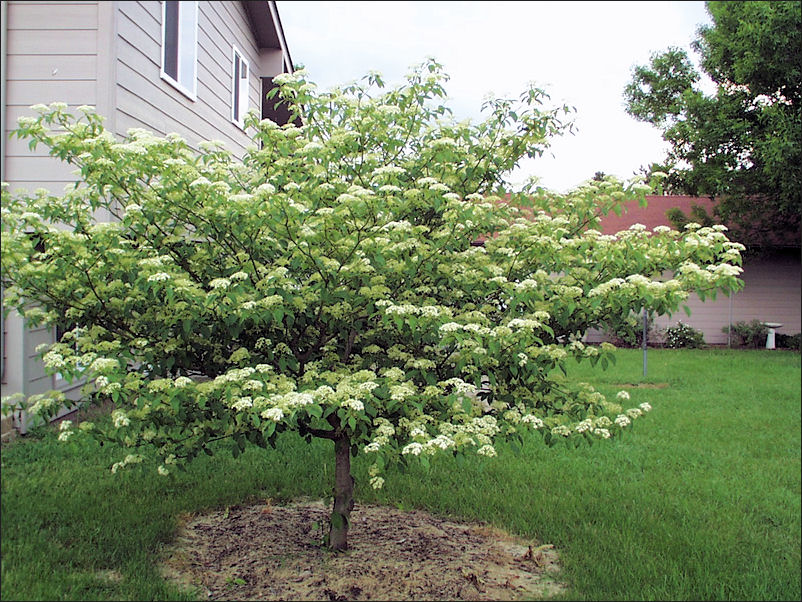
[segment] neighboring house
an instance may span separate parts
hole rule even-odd
[[[176,131],[194,147],[202,140],[222,140],[235,155],[242,156],[251,140],[241,125],[247,111],[253,109],[281,124],[289,117],[264,99],[275,75],[293,70],[275,1],[102,1],[76,2],[2,2],[0,86],[0,130],[2,134],[1,177],[13,190],[45,188],[58,193],[75,180],[71,167],[49,156],[43,147],[31,152],[24,140],[8,139],[20,116],[31,115],[30,105],[61,101],[72,107],[91,105],[106,118],[105,128],[122,137],[129,128],[145,128],[161,136]],[[2,359],[2,397],[20,392],[27,396],[57,388],[76,400],[80,385],[71,386],[57,376],[46,375],[35,351],[37,345],[55,341],[59,333],[48,329],[28,329],[18,315],[12,313],[3,320],[0,355]],[[10,427],[4,419],[3,432]]]
[[[790,335],[802,332],[801,317],[802,311],[802,265],[799,237],[777,238],[771,247],[757,247],[754,240],[736,240],[750,248],[744,255],[742,279],[745,286],[732,296],[720,295],[714,300],[708,298],[703,302],[693,293],[686,302],[691,312],[690,317],[681,309],[671,316],[659,316],[655,326],[663,329],[680,321],[702,331],[707,344],[728,345],[728,333],[721,330],[737,322],[757,320],[784,324],[776,332]],[[601,229],[604,234],[612,234],[626,229],[637,222],[651,230],[660,225],[672,226],[666,212],[677,206],[688,216],[693,205],[699,205],[711,215],[714,204],[709,198],[682,196],[647,196],[647,206],[641,209],[636,202],[628,203],[621,216],[611,214],[602,219]],[[603,339],[600,332],[590,331],[586,340],[595,343]]]

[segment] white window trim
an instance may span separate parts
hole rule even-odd
[[[244,130],[244,119],[247,112],[251,109],[249,93],[250,92],[251,70],[250,63],[244,54],[236,45],[232,44],[232,50],[231,77],[232,81],[231,100],[231,109],[230,118],[232,123]],[[245,97],[247,101],[247,106],[244,112],[240,110],[240,117],[239,121],[234,119],[234,115],[235,105],[234,107],[235,90],[239,83],[235,80],[234,67],[237,55],[241,62],[246,65],[248,72]]]
[[[197,98],[198,55],[198,47],[199,43],[198,32],[200,16],[198,1],[194,0],[195,10],[195,44],[193,48],[193,68],[192,89],[188,89],[164,71],[164,65],[165,26],[166,22],[166,2],[161,0],[161,34],[160,57],[160,77],[188,98],[194,102]],[[177,43],[180,54],[181,42],[181,28],[179,27],[178,34],[179,38]]]

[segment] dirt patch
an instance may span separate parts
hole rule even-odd
[[[547,598],[566,590],[558,578],[558,558],[553,546],[524,541],[482,523],[461,523],[442,519],[421,511],[402,511],[386,507],[357,505],[351,516],[348,552],[335,554],[320,545],[330,508],[320,500],[279,506],[262,505],[233,507],[207,514],[185,517],[176,541],[162,568],[166,578],[181,585],[199,589],[208,599],[267,600],[501,600]]]
[[[630,389],[664,389],[669,387],[669,383],[625,383],[623,384],[611,385],[617,388]]]

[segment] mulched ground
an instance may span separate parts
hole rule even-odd
[[[403,511],[387,507],[357,505],[351,515],[348,552],[336,554],[328,551],[321,545],[329,510],[321,501],[306,501],[282,506],[261,505],[233,507],[211,513],[184,517],[178,536],[163,565],[165,577],[186,587],[197,588],[201,596],[213,600],[508,600],[550,597],[565,590],[559,579],[558,557],[552,546],[524,541],[481,523],[460,523],[442,519],[421,511]]]

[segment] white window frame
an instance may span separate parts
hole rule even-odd
[[[231,75],[232,80],[231,101],[231,122],[244,130],[244,118],[250,108],[250,101],[249,96],[251,72],[250,64],[244,54],[237,46],[232,44],[232,52]],[[247,70],[247,77],[243,80],[240,72],[240,77],[236,77],[237,71],[236,66],[238,58],[241,65],[244,64]],[[239,99],[239,106],[236,106],[237,98]]]
[[[179,16],[177,47],[177,72],[178,80],[174,78],[165,71],[166,15],[167,2],[163,0],[161,4],[162,10],[160,60],[160,74],[161,78],[191,100],[197,101],[198,45],[199,8],[197,0],[183,0],[178,2]],[[195,18],[191,32],[194,42],[191,50],[192,68],[191,87],[181,82],[181,58],[182,45],[186,45],[187,28],[181,26],[181,17],[182,5],[188,5],[193,4]]]

